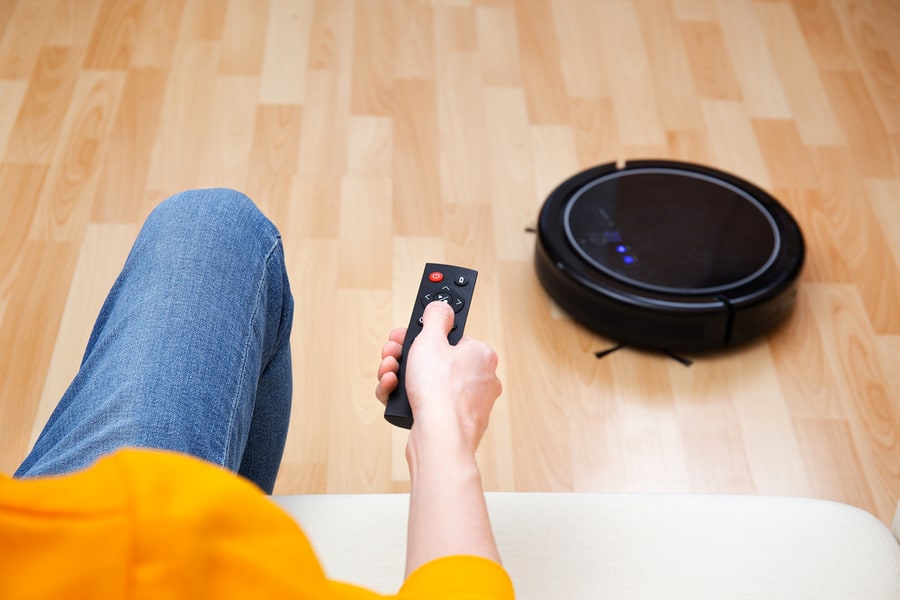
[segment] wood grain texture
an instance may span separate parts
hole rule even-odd
[[[372,394],[379,351],[390,328],[404,324],[424,261],[468,264],[481,272],[468,330],[497,349],[504,389],[479,455],[487,489],[792,494],[849,502],[888,522],[900,497],[900,41],[897,4],[878,0],[297,0],[12,0],[0,3],[0,468],[9,473],[21,461],[77,366],[97,309],[145,214],[167,196],[188,187],[232,186],[250,194],[282,231],[297,304],[294,329],[295,402],[278,493],[405,491],[404,432],[386,426]],[[548,299],[533,274],[531,226],[546,195],[571,173],[600,163],[650,157],[683,159],[728,170],[769,190],[793,212],[806,236],[808,254],[795,314],[783,327],[745,348],[696,359],[690,368],[663,356],[623,349],[598,360],[593,354],[615,344],[579,327]]]

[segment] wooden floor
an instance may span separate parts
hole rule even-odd
[[[248,192],[283,231],[297,306],[294,338],[296,390],[290,437],[276,492],[386,492],[407,490],[403,432],[385,425],[372,394],[380,348],[390,327],[405,324],[424,261],[462,263],[481,271],[467,331],[498,350],[505,387],[480,456],[487,489],[788,494],[847,501],[888,522],[900,497],[900,34],[900,4],[895,0],[398,0],[0,0],[0,470],[10,472],[24,456],[77,367],[92,321],[146,214],[159,200],[186,187],[229,186]],[[805,233],[809,252],[795,315],[783,329],[741,351],[697,359],[692,366],[626,349],[599,360],[593,354],[612,345],[568,321],[538,287],[531,264],[537,210],[556,183],[587,166],[644,157],[688,159],[728,170],[771,191],[795,214]]]

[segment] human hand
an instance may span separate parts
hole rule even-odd
[[[451,432],[458,433],[466,448],[474,452],[487,428],[490,412],[495,401],[502,391],[502,386],[496,375],[497,354],[483,342],[465,336],[453,347],[446,339],[453,325],[454,315],[452,308],[443,303],[435,302],[428,305],[424,312],[422,330],[408,350],[406,369],[406,390],[415,420],[414,429],[420,432],[440,427],[444,435]],[[382,360],[378,372],[379,383],[376,388],[376,396],[383,404],[397,385],[397,373],[406,329],[394,329],[382,351]]]

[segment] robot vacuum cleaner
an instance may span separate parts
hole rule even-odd
[[[801,230],[787,210],[765,191],[733,175],[707,167],[684,162],[640,160],[621,166],[611,163],[588,169],[564,181],[548,196],[539,215],[535,256],[537,277],[551,298],[577,321],[592,330],[625,345],[667,352],[707,352],[736,346],[771,330],[789,315],[795,303],[798,277],[804,261],[805,247]]]

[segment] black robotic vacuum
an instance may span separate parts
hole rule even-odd
[[[536,275],[551,298],[576,320],[598,333],[626,345],[669,352],[706,352],[736,346],[769,331],[785,319],[795,304],[798,277],[804,261],[805,247],[801,230],[787,210],[765,191],[729,173],[690,163],[642,159],[618,167],[614,162],[586,170],[561,183],[546,199],[539,216],[535,257]]]

